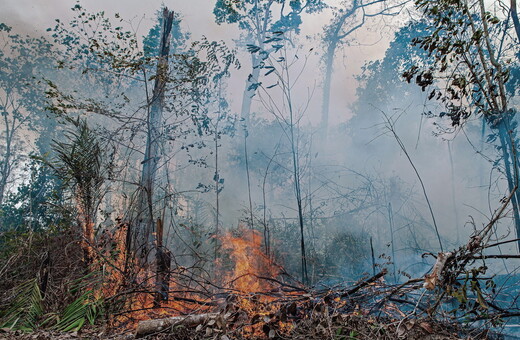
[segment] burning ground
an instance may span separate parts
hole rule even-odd
[[[212,260],[212,275],[195,265],[191,267],[162,268],[156,260],[147,270],[137,269],[121,250],[126,229],[123,225],[116,233],[105,236],[110,245],[100,244],[91,247],[89,267],[85,267],[83,255],[73,251],[66,257],[59,258],[60,242],[46,254],[21,254],[11,260],[30,266],[29,259],[34,256],[57,256],[55,262],[41,268],[39,279],[20,288],[14,288],[0,338],[9,339],[69,339],[78,338],[121,339],[142,338],[165,339],[461,339],[501,339],[498,330],[505,319],[519,317],[505,297],[516,292],[486,277],[483,239],[488,238],[489,226],[474,235],[467,245],[451,252],[436,254],[431,271],[422,277],[395,284],[387,282],[387,269],[383,268],[359,281],[331,286],[306,286],[290,275],[271,258],[265,255],[261,234],[256,231],[242,228],[225,233],[218,240],[221,255]],[[33,325],[55,323],[52,327],[29,334],[23,333]],[[67,267],[80,264],[90,272],[85,276],[84,271],[66,272]],[[54,303],[68,304],[63,314],[42,311],[62,308]],[[57,301],[60,294],[68,297],[67,301]],[[62,242],[72,235],[63,235]],[[31,300],[24,299],[26,295],[32,295]]]

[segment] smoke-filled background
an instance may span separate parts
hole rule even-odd
[[[261,1],[263,10],[250,12],[256,1],[84,1],[2,1],[1,11],[3,58],[3,98],[2,139],[9,140],[2,148],[4,170],[2,191],[3,229],[16,228],[20,223],[41,229],[56,222],[58,202],[76,212],[78,192],[70,189],[56,195],[57,189],[78,180],[68,172],[63,178],[44,168],[42,162],[63,173],[63,156],[80,133],[74,128],[84,122],[101,144],[99,155],[97,202],[91,206],[97,236],[135,217],[129,212],[136,203],[146,145],[147,103],[153,87],[160,26],[160,9],[165,6],[175,11],[169,83],[164,103],[155,190],[150,209],[165,222],[165,239],[179,265],[191,265],[218,255],[218,234],[230,229],[255,228],[264,236],[263,249],[294,276],[315,284],[357,279],[383,266],[390,267],[391,280],[399,281],[429,269],[431,261],[420,257],[422,253],[453,249],[467,243],[472,232],[486,224],[508,191],[507,180],[497,139],[481,117],[472,116],[461,126],[456,126],[444,115],[445,105],[412,81],[407,83],[402,74],[415,63],[428,64],[428,53],[411,43],[413,38],[430,35],[410,2],[375,1],[371,6],[361,1],[293,1],[289,2]],[[511,212],[493,233],[496,240],[517,238]],[[510,263],[501,260],[492,270],[499,275],[514,269]],[[502,245],[503,253],[516,253],[516,242]],[[305,243],[305,271],[302,267],[302,238]],[[104,10],[103,18],[89,16]],[[194,69],[193,58],[201,63]],[[103,25],[104,17],[113,24]],[[148,60],[136,66],[138,59]]]

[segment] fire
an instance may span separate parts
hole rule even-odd
[[[111,323],[114,328],[134,328],[139,321],[175,317],[185,315],[200,315],[211,312],[229,311],[233,316],[244,312],[252,322],[241,325],[244,336],[261,335],[265,330],[265,324],[280,330],[290,328],[290,323],[286,324],[272,318],[278,308],[272,303],[280,293],[278,280],[283,269],[272,261],[263,251],[263,240],[261,234],[257,231],[243,228],[226,232],[218,238],[220,242],[220,257],[215,260],[213,282],[220,281],[218,285],[213,285],[208,277],[197,279],[189,269],[179,266],[168,271],[169,292],[167,301],[161,301],[159,306],[155,300],[157,286],[156,263],[151,263],[147,268],[141,268],[136,261],[128,258],[125,250],[127,227],[123,224],[110,232],[106,231],[98,244],[98,263],[103,267],[104,279],[99,294],[105,297],[121,297],[115,301],[121,301],[123,313],[115,317]]]
[[[241,228],[233,232],[229,231],[220,237],[222,254],[219,264],[224,275],[223,285],[230,290],[235,299],[233,304],[236,309],[247,313],[251,321],[250,325],[243,325],[241,329],[242,337],[261,337],[265,334],[266,328],[289,329],[289,326],[271,318],[275,314],[278,307],[271,303],[275,300],[274,293],[278,292],[274,279],[278,278],[282,272],[281,267],[275,264],[264,252],[262,248],[262,236],[257,230]]]
[[[275,287],[265,278],[274,278],[278,276],[280,271],[278,267],[266,256],[262,249],[262,237],[258,231],[241,228],[238,231],[239,236],[234,236],[232,232],[226,232],[220,239],[222,243],[222,250],[229,252],[229,256],[233,263],[232,271],[224,275],[228,287],[237,290],[242,293],[254,293],[270,291]]]

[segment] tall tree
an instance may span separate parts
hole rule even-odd
[[[53,112],[66,117],[80,115],[88,116],[90,121],[103,123],[102,136],[118,145],[124,165],[139,163],[139,174],[134,174],[132,166],[126,166],[127,178],[121,182],[139,185],[138,193],[133,205],[133,213],[124,219],[137,221],[129,234],[128,247],[143,261],[152,247],[152,233],[154,221],[159,215],[149,209],[157,208],[157,202],[166,198],[158,196],[158,167],[165,167],[176,152],[200,147],[197,143],[176,143],[177,150],[172,150],[177,139],[187,140],[188,135],[199,136],[210,130],[206,104],[214,92],[212,79],[227,75],[231,66],[239,66],[235,56],[223,43],[209,41],[205,38],[193,44],[185,53],[171,54],[170,43],[175,40],[177,52],[184,52],[183,44],[186,37],[177,40],[171,38],[175,20],[173,12],[163,11],[159,49],[152,42],[154,29],[147,38],[146,53],[140,50],[135,34],[119,26],[114,26],[104,13],[89,13],[77,4],[73,9],[77,14],[69,24],[59,22],[53,30],[54,41],[65,49],[60,64],[76,71],[78,76],[84,81],[80,87],[64,88],[57,84],[50,83],[48,94]],[[146,55],[154,51],[158,52],[158,56]],[[137,175],[139,180],[131,182]],[[116,14],[116,19],[123,20]]]
[[[217,0],[213,11],[218,24],[226,23],[231,24],[237,24],[240,29],[246,32],[242,39],[244,45],[247,45],[249,50],[253,47],[264,51],[265,44],[273,41],[268,38],[268,35],[275,32],[294,32],[298,33],[302,22],[301,14],[304,12],[313,13],[321,11],[325,6],[323,0],[253,0],[237,1]],[[248,123],[251,110],[252,99],[255,95],[259,83],[261,83],[260,67],[267,56],[264,54],[251,53],[251,72],[246,81],[245,89],[243,93],[241,111],[241,117]]]
[[[440,115],[449,117],[453,126],[459,126],[474,114],[479,115],[494,132],[494,138],[499,140],[499,149],[508,187],[513,196],[511,200],[513,211],[516,234],[520,236],[520,214],[519,210],[520,193],[518,189],[519,177],[519,164],[516,147],[518,145],[515,116],[518,108],[509,100],[511,95],[507,85],[511,80],[509,70],[517,52],[517,45],[508,38],[507,32],[511,27],[504,18],[508,16],[509,9],[505,9],[505,13],[487,5],[483,0],[465,0],[447,1],[415,0],[416,8],[421,11],[430,31],[430,35],[414,39],[414,43],[429,52],[432,63],[428,65],[415,65],[402,74],[408,82],[414,81],[424,91],[429,88],[429,98],[441,100],[447,110]],[[441,86],[431,88],[435,83]]]
[[[348,43],[348,39],[354,32],[363,27],[368,19],[380,16],[393,16],[397,15],[408,1],[380,0],[354,0],[352,1],[343,1],[340,8],[334,10],[333,18],[329,24],[325,27],[322,40],[324,45],[325,51],[323,58],[325,68],[325,72],[323,80],[321,119],[320,128],[322,133],[326,138],[329,122],[330,100],[333,71],[334,62],[338,48]]]
[[[9,189],[9,185],[13,181],[16,170],[15,169],[30,152],[22,151],[22,146],[25,150],[32,149],[24,135],[30,131],[36,132],[36,134],[46,126],[47,120],[45,109],[45,88],[42,81],[52,67],[53,54],[51,44],[43,38],[34,38],[11,33],[11,28],[4,24],[0,23],[0,41],[2,45],[0,51],[0,112],[1,116],[0,133],[0,205]]]
[[[137,200],[136,213],[136,224],[131,226],[132,240],[131,250],[136,253],[139,259],[141,264],[145,264],[153,243],[154,217],[153,201],[156,176],[159,161],[161,158],[161,143],[163,136],[162,130],[164,125],[163,118],[163,111],[165,96],[165,90],[168,79],[168,62],[170,51],[171,33],[174,16],[174,12],[164,8],[163,13],[157,67],[154,84],[153,93],[148,106],[146,146],[144,156],[140,182],[140,192]]]
[[[290,165],[288,165],[292,179],[296,204],[297,219],[300,235],[301,276],[304,283],[309,283],[307,252],[306,246],[304,214],[303,179],[304,168],[302,158],[302,142],[301,121],[306,109],[296,106],[293,90],[294,86],[299,77],[293,74],[302,74],[303,68],[297,71],[293,70],[299,58],[297,54],[291,56],[286,46],[279,43],[283,37],[283,32],[275,32],[268,41],[272,41],[263,51],[256,46],[251,53],[262,55],[265,62],[258,67],[263,71],[265,76],[271,76],[272,85],[266,86],[259,82],[255,84],[261,91],[260,99],[265,108],[276,120],[281,129],[288,144],[288,152],[290,156]],[[275,99],[275,90],[281,98],[279,104]]]

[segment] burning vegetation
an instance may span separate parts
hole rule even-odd
[[[119,14],[89,13],[77,2],[70,23],[57,20],[48,37],[37,39],[11,33],[12,28],[0,22],[0,141],[0,339],[269,339],[503,339],[506,328],[520,324],[520,276],[514,262],[520,258],[520,162],[517,157],[518,89],[520,82],[519,26],[516,1],[450,0],[400,0],[346,1],[332,5],[322,0],[216,0],[213,10],[216,25],[235,24],[241,33],[234,50],[226,41],[195,40],[181,28],[182,16],[164,7],[158,12],[155,25],[142,40]],[[345,121],[353,127],[330,126],[331,85],[337,48],[351,46],[352,33],[377,18],[397,18],[394,37],[381,61],[368,61],[356,79],[358,100],[348,106],[356,113]],[[305,114],[314,107],[307,66],[316,52],[299,41],[304,17],[328,12],[332,19],[318,34],[324,62],[322,110],[318,128]],[[465,134],[471,146],[447,143],[449,163],[432,165],[433,154],[419,150],[419,135],[398,135],[398,123],[422,132],[424,115],[442,133]],[[232,114],[231,78],[242,65],[238,60],[251,62],[239,114]],[[417,129],[403,118],[410,107],[426,108],[425,101],[437,103],[423,113]],[[482,154],[489,169],[452,155],[453,144],[470,155]],[[480,219],[470,217],[465,225],[459,219],[459,205],[476,210]],[[388,168],[392,175],[366,169],[372,166],[367,157],[377,159],[377,168]],[[478,208],[462,202],[460,181],[470,202],[481,200]],[[379,143],[380,153],[373,153],[375,141],[386,136],[394,143]],[[414,10],[415,15],[403,22],[400,14]],[[366,130],[367,123],[378,129],[373,136]],[[449,196],[444,187],[448,176],[452,185]],[[416,151],[407,146],[410,139],[416,139]],[[421,167],[414,163],[416,158],[430,162]],[[363,33],[386,30],[369,27]],[[415,100],[408,105],[402,99],[409,96]],[[406,181],[397,173],[412,174]],[[400,111],[393,104],[408,106]]]
[[[25,335],[20,331],[53,324],[50,329],[39,331],[38,339],[67,338],[62,331],[80,330],[85,324],[100,325],[83,328],[82,335],[91,338],[129,339],[133,338],[178,339],[411,339],[425,338],[446,339],[476,339],[501,338],[490,330],[490,325],[499,325],[505,317],[519,317],[503,299],[503,294],[514,293],[486,276],[485,261],[494,257],[483,255],[484,249],[495,246],[481,242],[489,237],[490,224],[474,235],[467,245],[448,253],[438,253],[431,272],[398,284],[388,283],[386,268],[355,283],[317,287],[306,286],[290,275],[266,253],[260,233],[243,227],[223,234],[218,240],[219,256],[211,261],[212,271],[201,271],[198,267],[164,267],[159,256],[143,268],[132,258],[128,258],[125,245],[128,228],[122,224],[112,233],[105,233],[99,243],[91,245],[87,263],[79,241],[75,241],[73,235],[63,235],[61,239],[34,240],[34,250],[40,242],[51,242],[45,254],[21,253],[11,259],[11,265],[32,270],[36,259],[46,256],[40,267],[37,279],[15,286],[9,307],[4,314],[3,336],[32,339],[34,335]],[[65,307],[52,306],[52,298],[62,294],[68,296]],[[465,326],[455,321],[473,319],[472,327]],[[64,310],[63,314],[44,313],[44,309]],[[503,213],[502,209],[496,212],[495,220]],[[76,268],[76,272],[62,272],[70,268]],[[63,254],[62,248],[71,249]],[[7,291],[10,283],[4,282]]]

